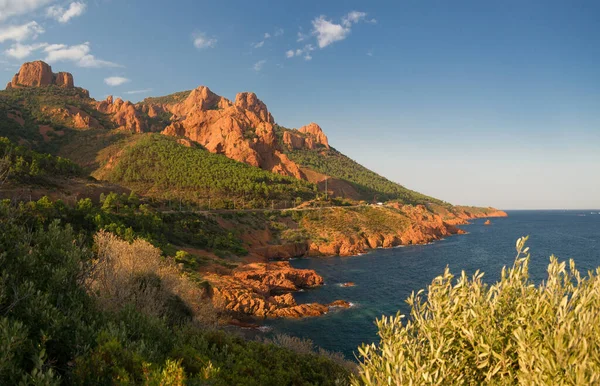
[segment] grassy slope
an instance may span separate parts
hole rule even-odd
[[[198,170],[194,165],[200,165],[204,168],[217,166],[221,168],[227,162],[199,150],[185,150],[173,143],[161,142],[155,138],[151,151],[145,151],[138,146],[110,173],[96,172],[95,176],[104,177],[162,198],[181,198],[197,202],[210,196],[221,196],[228,200],[235,199],[253,202],[248,206],[261,207],[270,204],[269,200],[290,201],[297,198],[308,199],[314,197],[314,185],[283,178],[273,178],[271,173],[261,173],[240,165],[239,170],[226,174]],[[73,106],[85,111],[107,128],[114,127],[105,115],[97,112],[79,89],[66,89],[52,86],[48,87],[0,91],[0,134],[14,141],[25,139],[27,144],[36,149],[71,158],[91,173],[120,158],[123,147],[136,141],[140,137],[127,133],[101,129],[79,130],[69,129],[68,122],[61,122],[60,117],[49,115],[43,107],[62,108]],[[287,155],[301,166],[343,181],[353,187],[359,194],[360,198],[370,202],[396,200],[406,204],[434,204],[450,209],[450,205],[440,200],[418,193],[387,179],[364,167],[335,149],[320,148],[315,150],[286,150]],[[182,102],[191,91],[183,91],[160,97],[147,98],[139,104],[164,104]],[[47,124],[65,133],[60,137],[50,133],[52,140],[45,143],[39,132],[39,124]],[[161,162],[149,168],[142,158],[148,155],[155,156],[166,151],[174,152],[173,156],[160,155]],[[25,121],[23,126],[6,115],[19,110]],[[281,141],[285,128],[276,126],[277,135]],[[125,165],[136,170],[124,172]],[[159,169],[164,171],[165,177],[157,175]],[[220,206],[232,206],[231,202]],[[234,167],[227,165],[228,170]]]
[[[212,199],[213,207],[217,207],[220,200],[238,199],[250,207],[260,207],[265,205],[265,200],[285,200],[290,202],[298,197],[302,199],[310,199],[314,197],[315,188],[312,184],[292,178],[273,173],[238,162],[221,155],[211,153],[199,147],[187,147],[177,143],[176,139],[156,134],[139,135],[132,145],[126,147],[106,175],[111,182],[120,183],[129,188],[163,198],[181,198],[198,203]]]
[[[380,201],[397,200],[406,204],[418,204],[435,203],[443,205],[448,205],[442,201],[408,189],[401,185],[385,178],[359,164],[335,149],[318,148],[313,150],[289,150],[286,146],[282,145],[290,159],[303,166],[324,174],[350,183],[360,194],[362,199],[369,201]],[[281,141],[283,133],[286,129],[278,127],[277,133]]]
[[[138,104],[155,104],[159,105],[164,104],[172,104],[179,103],[185,100],[189,95],[192,90],[188,90],[184,91],[178,92],[172,94],[156,97],[150,97],[146,98]]]
[[[49,110],[71,106],[82,110],[90,115],[106,128],[113,128],[113,126],[105,115],[97,111],[91,104],[91,100],[79,89],[67,89],[55,86],[17,89],[0,91],[0,135],[7,137],[13,141],[26,140],[29,146],[44,152],[56,153],[60,147],[72,140],[70,122],[64,120],[58,115],[49,114]],[[50,142],[44,142],[42,136],[39,132],[39,125],[48,125],[57,130],[65,130],[65,135],[61,137],[55,135]],[[22,125],[13,119],[8,118],[8,113],[20,112],[25,124]]]
[[[334,208],[326,210],[322,213],[316,212],[309,212],[300,219],[300,224],[310,238],[318,243],[323,242],[328,243],[343,237],[359,237],[363,235],[384,234],[388,233],[392,234],[406,228],[410,225],[410,221],[403,212],[392,208],[375,208],[370,207],[350,208]]]

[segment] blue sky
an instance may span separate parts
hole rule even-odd
[[[97,100],[111,94],[133,101],[205,85],[231,100],[239,91],[254,91],[266,103],[279,124],[296,128],[314,120],[323,127],[333,146],[364,165],[408,187],[456,204],[491,205],[503,208],[600,208],[600,3],[596,1],[322,1],[232,1],[228,2],[175,0],[168,2],[132,0],[0,0],[0,81],[7,83],[22,62],[38,59],[49,61],[55,71],[72,71],[77,85],[88,88]]]

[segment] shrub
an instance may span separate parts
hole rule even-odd
[[[524,245],[527,238],[517,240],[517,256],[512,269],[503,269],[500,281],[490,286],[482,282],[483,273],[478,272],[469,280],[464,271],[454,285],[452,276],[447,267],[443,275],[434,279],[425,298],[423,289],[406,300],[411,307],[410,319],[402,324],[403,314],[377,320],[381,342],[377,345],[365,345],[359,349],[361,360],[359,377],[353,379],[353,385],[408,384],[526,384],[530,385],[569,384],[586,385],[600,383],[600,268],[586,278],[582,278],[573,261],[569,260],[569,267],[552,256],[548,268],[548,279],[536,287],[529,279],[528,268],[530,255]]]
[[[131,304],[144,314],[154,316],[166,316],[170,320],[179,322],[185,319],[194,317],[206,324],[216,325],[216,315],[203,289],[190,281],[169,261],[163,260],[160,250],[145,240],[136,239],[131,244],[108,232],[100,231],[94,237],[97,255],[87,286],[90,293],[95,295],[103,309],[110,311],[118,311]]]

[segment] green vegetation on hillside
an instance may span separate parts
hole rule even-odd
[[[307,182],[273,173],[232,160],[225,156],[211,153],[198,147],[187,147],[177,143],[177,139],[155,134],[146,135],[124,151],[118,162],[110,172],[107,178],[112,182],[119,183],[138,191],[164,198],[181,198],[206,206],[211,198],[211,208],[228,207],[233,199],[239,199],[238,206],[253,207],[264,207],[270,205],[270,200],[286,201],[291,202],[298,197],[304,200],[311,199],[315,196],[316,187]]]
[[[0,185],[6,179],[18,181],[41,182],[44,177],[56,177],[60,176],[67,177],[83,176],[83,172],[78,165],[67,159],[39,153],[22,146],[15,146],[11,141],[4,137],[0,137]]]
[[[75,213],[49,217],[47,201],[14,207],[3,201],[0,206],[0,341],[0,384],[79,385],[143,384],[148,385],[329,385],[347,383],[349,372],[346,367],[323,355],[296,352],[280,346],[243,340],[235,335],[214,329],[214,316],[202,290],[194,286],[177,269],[170,259],[164,259],[147,242],[135,240],[131,245],[107,234],[72,225],[81,221]],[[77,210],[87,214],[85,201]]]
[[[164,96],[156,97],[148,97],[143,100],[138,104],[153,104],[157,105],[168,104],[174,104],[179,103],[183,101],[188,97],[192,90],[178,92]]]
[[[353,380],[353,385],[412,384],[461,385],[591,385],[600,384],[600,268],[584,279],[576,269],[573,261],[559,263],[553,255],[550,259],[547,279],[536,287],[529,279],[528,268],[530,256],[524,245],[527,238],[517,240],[517,257],[511,269],[503,269],[500,281],[490,286],[482,282],[483,273],[477,272],[470,281],[463,271],[457,281],[447,268],[442,276],[435,278],[424,296],[424,291],[415,292],[407,301],[411,308],[410,319],[403,321],[403,315],[384,317],[377,321],[381,343],[361,347],[360,378]]]
[[[317,149],[315,150],[291,150],[286,153],[290,159],[301,165],[332,177],[347,181],[361,194],[361,198],[370,201],[380,201],[397,200],[406,204],[425,204],[429,202],[444,204],[442,201],[419,193],[408,189],[377,174],[354,161],[336,150],[332,148],[328,150]]]
[[[405,214],[398,210],[393,208],[376,208],[369,206],[354,208],[331,208],[319,211],[314,211],[294,214],[300,225],[300,229],[307,234],[309,238],[317,242],[333,242],[342,238],[349,238],[381,234],[394,234],[408,227],[410,223]]]
[[[67,109],[71,106],[85,112],[96,119],[106,128],[114,127],[105,116],[90,105],[90,100],[82,90],[78,88],[71,89],[55,86],[46,87],[30,87],[0,91],[0,124],[1,130],[0,135],[5,136],[12,140],[17,141],[22,138],[31,141],[36,141],[40,149],[44,150],[43,138],[39,132],[39,125],[49,125],[56,130],[66,129],[65,122],[61,120],[60,115],[50,114],[51,109]],[[16,113],[20,113],[24,121],[23,126],[14,119],[7,117]]]

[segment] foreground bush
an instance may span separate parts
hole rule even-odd
[[[244,340],[234,334],[216,330],[205,323],[211,316],[204,300],[202,289],[196,288],[147,242],[135,238],[131,244],[105,232],[96,233],[93,229],[77,233],[71,225],[56,220],[40,221],[48,215],[48,206],[29,205],[25,208],[0,204],[0,385],[127,385],[328,385],[347,384],[349,373],[347,368],[328,357],[314,353],[299,353],[272,343],[268,344]],[[64,222],[72,221],[74,217],[65,215]]]
[[[94,237],[96,257],[93,261],[91,272],[86,282],[87,289],[98,301],[100,306],[107,311],[117,311],[128,305],[134,306],[136,310],[150,316],[165,317],[171,321],[181,322],[193,319],[207,326],[218,324],[217,315],[205,290],[192,282],[175,267],[173,262],[163,258],[159,249],[143,239],[137,239],[129,243],[106,231],[100,231]]]
[[[500,281],[490,287],[482,282],[483,273],[478,272],[469,280],[464,272],[453,285],[453,275],[446,269],[443,275],[434,279],[425,298],[423,289],[407,300],[411,308],[410,319],[402,324],[403,314],[377,320],[381,343],[360,347],[360,377],[353,380],[353,384],[384,385],[433,384],[437,385],[464,384],[585,385],[600,384],[600,269],[589,273],[589,277],[583,279],[571,259],[568,267],[552,256],[548,268],[548,280],[536,287],[529,279],[528,269],[529,259],[528,248],[523,248],[527,237],[517,240],[517,257],[512,269],[503,269]]]

